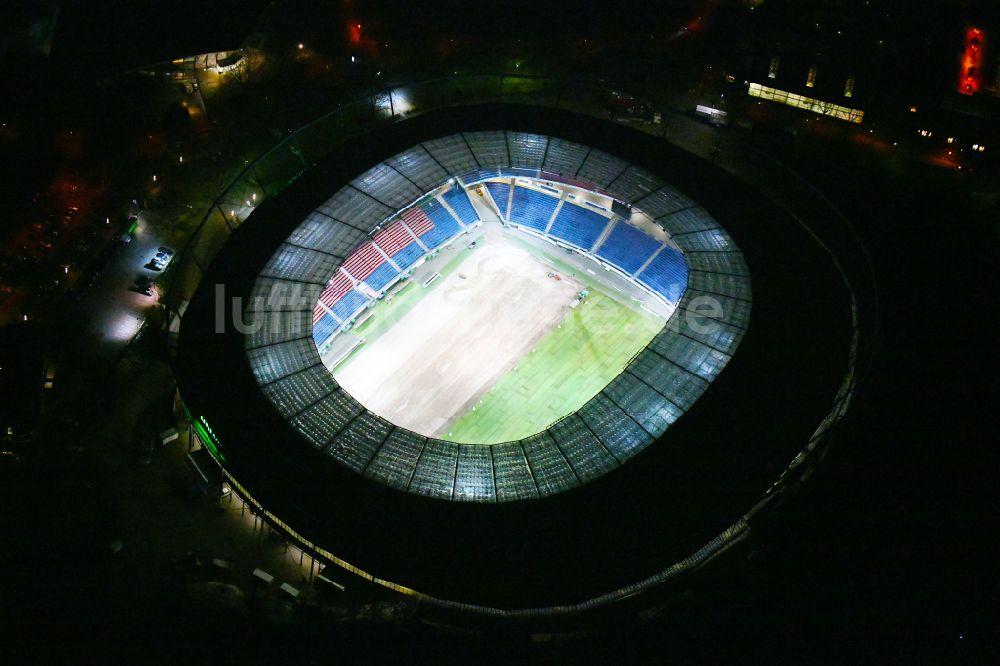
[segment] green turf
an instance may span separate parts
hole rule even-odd
[[[469,443],[497,443],[526,437],[539,431],[566,414],[577,409],[621,372],[628,360],[661,330],[664,323],[662,319],[628,307],[602,293],[592,291],[586,302],[567,314],[557,327],[549,331],[528,354],[489,391],[473,409],[458,419],[443,438],[451,441]]]

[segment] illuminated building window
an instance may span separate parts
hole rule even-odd
[[[809,70],[807,76],[806,86],[810,88],[814,87],[816,78],[817,68],[814,64]]]
[[[780,64],[780,57],[776,55],[772,58],[770,62],[768,74],[768,78],[775,79],[777,74],[778,68]]]
[[[748,94],[752,97],[773,101],[839,119],[858,124],[862,122],[864,114],[863,110],[855,109],[765,86],[755,83],[749,83]]]
[[[844,94],[845,97],[850,98],[853,96],[853,92],[855,84],[855,77],[852,75],[847,78],[845,83]]]

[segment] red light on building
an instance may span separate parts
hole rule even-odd
[[[962,57],[957,89],[961,94],[972,95],[980,89],[982,77],[981,66],[984,43],[984,34],[980,28],[970,27],[966,29],[965,46]]]
[[[362,34],[362,24],[353,22],[348,25],[349,31],[350,42],[353,44],[358,44],[361,42]]]

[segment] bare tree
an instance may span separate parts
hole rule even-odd
[[[260,69],[261,61],[260,54],[254,50],[245,50],[239,53],[239,58],[224,74],[226,82],[232,82],[242,90],[250,86],[256,79]]]

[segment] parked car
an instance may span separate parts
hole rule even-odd
[[[149,296],[154,296],[154,280],[145,275],[138,275],[133,284],[128,288],[131,290]]]
[[[165,248],[161,248],[151,260],[149,264],[146,267],[152,270],[162,270],[171,262],[173,252]],[[156,267],[151,269],[151,265]]]

